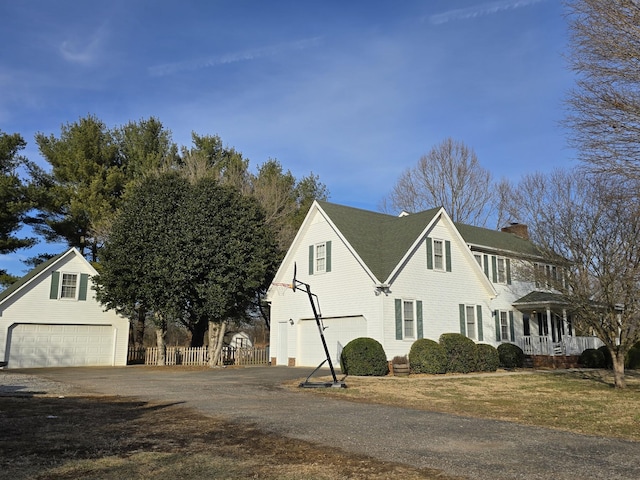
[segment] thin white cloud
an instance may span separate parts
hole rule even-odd
[[[89,39],[76,39],[72,40],[68,39],[63,41],[58,48],[61,55],[67,62],[84,65],[89,65],[99,58],[107,33],[107,29],[104,23],[93,33]]]
[[[153,66],[149,68],[149,73],[153,76],[165,76],[174,74],[185,71],[193,71],[205,68],[209,68],[233,63],[256,60],[261,58],[279,55],[285,53],[317,46],[322,42],[320,37],[308,38],[284,44],[279,44],[218,56],[202,58],[181,62],[170,63]]]
[[[539,3],[546,0],[500,0],[485,3],[467,8],[450,10],[439,14],[431,15],[428,19],[429,22],[436,25],[447,23],[452,21],[472,19],[482,16],[495,14],[503,11],[525,7]]]

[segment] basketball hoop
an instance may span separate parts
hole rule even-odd
[[[286,283],[275,283],[275,282],[270,285],[277,287],[276,288],[276,290],[279,296],[284,296],[285,293],[287,289],[291,289],[293,285]]]

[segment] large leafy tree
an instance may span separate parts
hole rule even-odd
[[[403,172],[382,206],[384,210],[404,210],[410,212],[415,212],[438,206],[443,206],[454,221],[481,226],[485,226],[494,213],[496,202],[491,173],[481,166],[474,151],[463,142],[448,138],[433,147],[426,155],[422,156],[416,165]]]
[[[12,253],[19,249],[29,247],[35,243],[34,238],[20,237],[16,235],[22,226],[31,205],[28,193],[28,187],[19,175],[19,168],[28,166],[29,162],[18,153],[27,146],[25,140],[18,134],[8,134],[0,131],[0,206],[0,254]],[[0,269],[0,284],[6,284],[15,279]]]
[[[36,141],[43,157],[51,166],[50,170],[37,169],[34,176],[38,187],[38,213],[31,221],[36,231],[48,241],[63,241],[89,255],[92,260],[96,260],[99,249],[109,232],[112,219],[121,203],[126,189],[151,172],[155,172],[178,161],[177,148],[171,141],[171,133],[163,127],[160,121],[154,118],[132,122],[118,128],[110,129],[95,116],[91,115],[62,126],[60,136],[37,134]]]
[[[110,216],[117,207],[125,186],[125,179],[118,151],[118,147],[112,134],[100,120],[93,116],[89,116],[74,123],[63,125],[59,139],[52,135],[36,134],[36,141],[42,155],[51,166],[51,171],[47,172],[41,169],[36,173],[36,180],[40,188],[39,203],[39,213],[32,221],[36,232],[40,234],[48,241],[64,241],[70,246],[78,247],[83,252],[88,249],[92,260],[96,260],[99,241],[92,227]]]
[[[111,234],[101,254],[100,275],[98,279],[98,297],[106,306],[130,314],[137,309],[143,308],[152,313],[161,332],[166,321],[182,322],[193,334],[192,345],[202,345],[204,331],[243,315],[257,291],[266,288],[275,272],[278,257],[274,234],[264,223],[264,212],[255,199],[241,194],[234,187],[222,185],[216,180],[206,177],[191,183],[184,176],[172,172],[149,178],[131,192],[113,224]]]

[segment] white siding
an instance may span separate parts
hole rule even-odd
[[[126,365],[129,324],[128,320],[111,311],[105,312],[99,303],[95,299],[95,293],[91,288],[91,281],[89,281],[86,301],[70,300],[53,300],[49,299],[52,272],[57,271],[73,273],[85,273],[91,276],[96,273],[78,253],[70,252],[33,278],[20,289],[0,304],[0,360],[7,361],[8,332],[11,326],[18,324],[63,325],[98,325],[109,326],[113,332],[112,358],[108,365]],[[8,368],[13,367],[9,363]]]
[[[381,339],[383,329],[381,316],[383,296],[376,296],[374,286],[377,281],[370,276],[341,239],[339,235],[317,210],[315,215],[305,223],[304,230],[300,232],[286,263],[281,268],[282,278],[276,278],[275,282],[291,282],[295,262],[297,266],[297,277],[299,281],[309,284],[312,293],[318,296],[321,313],[324,318],[337,317],[366,317],[366,334],[361,335]],[[310,321],[314,319],[308,295],[302,288],[295,292],[287,289],[282,296],[273,289],[269,297],[271,304],[271,321],[274,326],[279,322],[294,321],[294,326],[289,325],[287,332],[288,358],[295,358],[298,366],[316,366],[315,360],[307,360],[303,365],[301,358],[305,358],[301,350],[307,346],[300,340],[299,321]],[[308,246],[327,241],[332,241],[331,263],[332,267],[331,272],[309,275],[308,262]],[[270,337],[270,345],[279,345],[278,334],[281,328],[271,328]],[[352,334],[346,330],[342,336],[338,335],[338,340],[343,341]],[[278,355],[277,364],[282,363]],[[316,341],[320,342],[319,334]],[[332,334],[336,333],[337,327]]]
[[[452,228],[441,219],[426,236],[451,242],[451,272],[427,269],[427,253],[425,239],[420,243],[410,257],[391,286],[391,292],[385,300],[385,329],[382,343],[388,358],[408,353],[414,339],[396,340],[395,325],[395,310],[394,299],[399,298],[423,302],[423,337],[437,341],[442,333],[460,333],[459,304],[481,305],[483,310],[483,330],[484,338],[493,336],[493,324],[489,308],[491,295],[481,277],[482,273],[467,250],[467,246],[459,240]]]

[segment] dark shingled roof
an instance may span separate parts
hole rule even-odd
[[[322,201],[317,201],[321,208],[325,212],[380,282],[386,279],[441,208],[436,208],[400,217],[344,206]],[[461,224],[454,224],[467,244],[485,247],[492,250],[510,252],[523,255],[540,255],[533,243],[513,234]]]
[[[4,290],[0,294],[0,304],[6,298],[44,270],[67,253],[67,251],[53,257],[50,259],[38,265],[24,276],[19,279]]]
[[[554,304],[565,304],[567,303],[563,296],[559,294],[555,293],[539,291],[533,291],[512,303],[515,305],[522,305],[520,306],[529,305]]]
[[[439,210],[435,208],[415,214],[400,217],[353,208],[325,202],[318,202],[321,207],[377,278],[382,281],[386,280],[390,274],[418,237]]]

